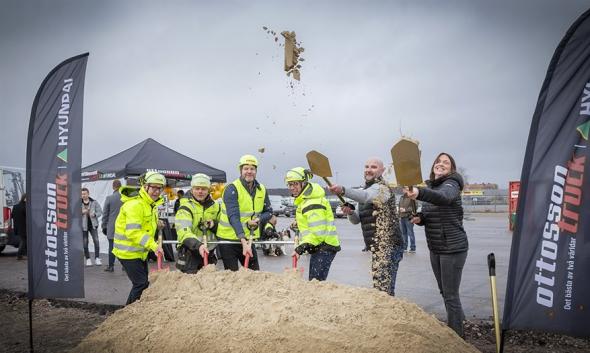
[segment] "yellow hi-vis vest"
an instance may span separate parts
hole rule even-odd
[[[154,235],[157,229],[158,213],[158,206],[164,202],[162,196],[154,202],[141,186],[138,193],[138,188],[125,186],[120,189],[122,205],[115,223],[114,241],[112,253],[118,258],[127,260],[136,259],[146,260],[149,250],[156,252],[158,246],[154,239]]]
[[[252,198],[249,192],[243,185],[240,179],[237,179],[232,182],[236,189],[238,194],[238,201],[240,213],[240,222],[243,228],[243,234],[245,234],[247,239],[249,237],[250,231],[247,227],[247,221],[259,217],[264,207],[264,202],[266,195],[266,190],[264,186],[259,184],[257,189],[256,189],[254,198]],[[222,203],[221,210],[217,232],[217,237],[227,240],[238,240],[237,235],[229,222],[225,203]],[[260,229],[258,228],[254,230],[253,238],[257,240],[260,236]]]
[[[202,205],[190,195],[180,200],[180,206],[175,216],[175,226],[178,237],[178,247],[182,244],[185,239],[190,238],[194,238],[203,244],[203,232],[200,226],[204,222],[212,220],[217,223],[219,221],[220,209],[220,205],[210,198],[206,198],[206,204]],[[212,231],[207,228],[207,241],[212,241],[216,239]],[[208,250],[213,250],[216,245],[207,243]]]
[[[317,246],[323,243],[336,247],[340,246],[339,240],[334,221],[333,213],[329,202],[325,197],[325,193],[321,186],[315,183],[310,182],[301,193],[295,198],[294,203],[297,207],[296,212],[296,221],[301,237],[300,244],[307,243],[313,246]]]

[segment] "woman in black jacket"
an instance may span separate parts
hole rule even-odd
[[[461,200],[461,192],[464,186],[463,178],[456,171],[456,165],[452,156],[447,153],[440,153],[432,165],[430,177],[425,188],[414,187],[410,190],[406,188],[405,192],[409,198],[423,201],[422,212],[412,218],[412,223],[425,227],[425,232],[430,255],[431,265],[446,307],[448,326],[454,330],[459,336],[464,337],[463,325],[464,315],[459,294],[459,289],[463,268],[467,257],[468,245],[467,235],[463,227],[463,210]]]

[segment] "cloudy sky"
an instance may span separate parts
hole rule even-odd
[[[282,187],[285,170],[305,163],[305,153],[313,148],[329,156],[337,183],[359,185],[366,157],[377,156],[391,164],[390,147],[404,134],[420,141],[424,176],[439,151],[451,152],[473,182],[494,182],[503,186],[520,175],[530,124],[539,91],[553,52],[570,25],[590,6],[587,1],[369,1],[365,2],[339,1],[105,1],[75,0],[35,1],[3,0],[0,15],[0,84],[1,118],[0,165],[25,167],[26,141],[31,105],[39,85],[50,70],[64,59],[85,52],[90,52],[87,68],[84,113],[83,166],[99,161],[150,137],[190,157],[226,171],[230,180],[237,176],[236,163],[241,154],[252,153],[260,157],[259,179],[269,187]],[[301,82],[294,82],[283,73],[283,50],[263,26],[276,31],[293,30],[305,49]],[[265,146],[264,154],[256,151]]]

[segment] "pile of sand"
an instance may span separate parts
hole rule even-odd
[[[401,299],[394,298],[373,289],[355,288],[328,282],[304,281],[295,273],[279,274],[241,270],[237,272],[215,271],[212,265],[195,275],[188,275],[177,272],[160,272],[152,276],[150,287],[144,292],[141,300],[114,313],[76,347],[75,352],[192,352],[196,351],[215,352],[387,352],[395,351],[416,352],[476,352],[477,350],[462,340],[450,329],[414,304]]]

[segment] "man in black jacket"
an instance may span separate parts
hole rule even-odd
[[[23,194],[19,203],[14,206],[12,210],[12,215],[14,227],[14,232],[18,235],[20,239],[19,248],[17,254],[17,260],[23,260],[27,258],[27,237],[26,214],[26,194]]]
[[[101,225],[103,234],[106,235],[109,243],[108,260],[108,264],[104,271],[109,272],[114,272],[114,267],[115,257],[112,252],[114,244],[114,238],[115,222],[120,210],[122,204],[119,190],[121,186],[121,182],[117,179],[115,179],[112,184],[113,193],[107,197],[104,203],[102,221]]]
[[[399,219],[396,209],[395,195],[382,177],[384,170],[383,162],[377,158],[369,158],[365,164],[364,171],[365,186],[361,189],[348,189],[334,183],[329,189],[332,193],[347,197],[359,203],[358,208],[355,212],[347,206],[341,206],[343,213],[347,215],[350,222],[354,224],[360,223],[363,235],[372,253],[372,270],[374,287],[379,290],[387,292],[390,296],[394,296],[396,279],[399,263],[402,259],[404,243],[399,226]]]

